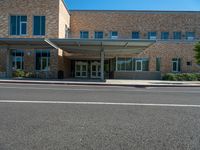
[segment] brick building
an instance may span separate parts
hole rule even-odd
[[[162,74],[172,72],[176,73],[189,72],[200,72],[200,66],[195,63],[194,54],[194,45],[200,37],[200,12],[188,11],[127,11],[119,10],[113,11],[81,10],[75,10],[69,11],[62,0],[0,0],[0,77],[13,77],[14,71],[19,70],[32,74],[33,78],[78,78],[125,79],[160,79]]]

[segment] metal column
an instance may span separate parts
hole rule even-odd
[[[102,49],[100,54],[101,56],[101,80],[104,81],[104,61],[105,57],[104,59],[105,56],[104,49]]]

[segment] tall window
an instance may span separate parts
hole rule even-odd
[[[148,39],[155,40],[157,37],[157,33],[155,32],[148,32]]]
[[[83,39],[88,39],[89,37],[89,32],[87,31],[80,31],[80,38]]]
[[[36,53],[36,70],[46,71],[50,70],[50,51],[48,50],[37,50]]]
[[[169,38],[169,32],[161,32],[161,39],[164,40],[168,40]]]
[[[132,39],[140,39],[140,33],[138,32],[132,32]]]
[[[33,34],[36,35],[41,36],[39,35],[44,36],[45,34],[45,28],[46,22],[45,24],[46,21],[45,16],[34,16],[34,25]]]
[[[13,50],[12,53],[12,64],[13,70],[23,70],[24,68],[24,52],[21,50]]]
[[[189,40],[194,40],[195,38],[195,32],[186,32],[186,39]]]
[[[113,39],[118,39],[118,32],[117,31],[113,31],[111,32],[110,33],[110,38]]]
[[[26,35],[27,33],[27,16],[10,16],[10,35]]]
[[[173,58],[172,61],[172,72],[180,72],[181,70],[181,62],[180,58]]]
[[[101,31],[97,32],[95,32],[95,39],[103,39],[103,32]]]
[[[156,60],[156,71],[160,71],[161,65],[161,58],[157,57]]]
[[[173,35],[175,40],[181,40],[181,32],[174,32]]]

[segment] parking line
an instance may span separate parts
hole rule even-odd
[[[0,100],[0,103],[20,103],[37,104],[64,104],[81,105],[108,105],[125,106],[145,106],[162,107],[189,107],[200,108],[200,105],[196,105],[180,104],[162,104],[140,103],[119,103],[103,102],[80,102],[64,101],[30,101],[14,100]]]

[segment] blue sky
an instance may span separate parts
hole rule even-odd
[[[114,10],[193,10],[191,11],[197,10],[195,11],[200,11],[200,0],[65,0],[66,3],[69,9],[87,9]]]

